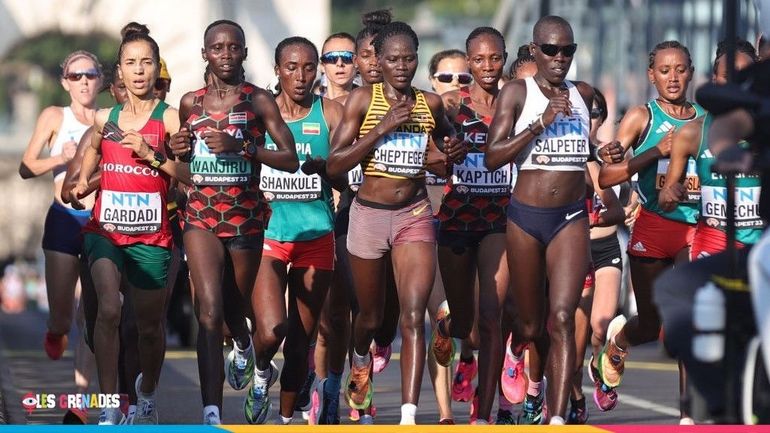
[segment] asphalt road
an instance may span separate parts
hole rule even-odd
[[[26,312],[16,315],[0,314],[0,378],[9,424],[60,424],[63,413],[62,409],[38,409],[28,413],[21,405],[22,397],[29,392],[62,394],[75,392],[73,365],[74,330],[70,338],[70,347],[60,361],[51,361],[45,355],[42,346],[46,316],[38,312]],[[584,383],[590,415],[589,424],[675,424],[678,420],[678,378],[676,364],[665,356],[655,343],[633,349],[628,359],[623,385],[619,390],[620,401],[615,411],[600,413],[591,400],[591,385],[586,378]],[[195,351],[175,347],[172,343],[168,350],[160,382],[158,405],[160,420],[162,424],[196,424],[201,422],[201,404]],[[397,360],[398,340],[394,360],[383,373],[375,376],[377,416],[376,424],[397,424],[400,417],[400,389],[399,368]],[[245,422],[242,412],[242,404],[246,391],[234,391],[225,384],[223,422],[230,424],[241,424]],[[423,378],[422,395],[417,417],[418,424],[431,424],[438,421],[437,409],[427,372]],[[469,403],[453,403],[455,419],[458,423],[468,423]],[[275,411],[277,407],[278,383],[271,390]],[[98,392],[95,377],[88,392]],[[90,413],[90,422],[95,424],[99,414]],[[295,414],[294,424],[304,423],[300,415]],[[343,423],[350,423],[345,412],[341,411]],[[341,402],[341,409],[347,406]]]

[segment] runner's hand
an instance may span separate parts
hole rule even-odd
[[[238,152],[242,150],[242,143],[240,143],[231,135],[225,132],[211,128],[207,128],[201,135],[210,151],[215,154],[230,152]]]
[[[124,136],[120,143],[125,148],[130,148],[140,159],[147,160],[148,156],[153,156],[153,151],[149,145],[145,141],[141,134],[133,130],[124,131]]]
[[[68,194],[69,202],[72,207],[77,210],[81,210],[85,209],[85,205],[82,204],[79,199],[85,196],[87,192],[88,188],[88,183],[79,183],[69,190]]]
[[[399,126],[410,120],[413,104],[407,101],[400,101],[391,106],[387,113],[383,117],[377,126],[385,133],[388,133],[393,131]]]
[[[599,147],[597,151],[597,155],[603,162],[608,163],[616,163],[621,162],[624,158],[624,151],[622,146],[619,141],[614,141],[612,142],[599,144]]]
[[[445,136],[443,140],[444,142],[443,151],[448,157],[451,162],[458,163],[464,161],[467,154],[468,148],[465,141],[458,137],[450,138]]]
[[[326,164],[326,160],[320,157],[311,158],[311,155],[306,155],[305,161],[303,163],[300,168],[304,174],[308,175],[317,174],[321,172]]]
[[[172,135],[169,143],[169,147],[175,156],[182,156],[187,154],[192,151],[192,140],[193,134],[186,127],[182,127],[179,132]]]
[[[566,117],[572,116],[572,104],[569,98],[569,90],[565,90],[551,98],[545,110],[542,115],[543,124],[546,126],[552,124],[559,113]]]
[[[676,209],[677,205],[685,199],[686,195],[686,188],[681,184],[677,182],[670,186],[662,189],[659,194],[658,203],[663,211],[670,212]]]
[[[64,143],[62,149],[61,156],[65,164],[72,160],[75,156],[77,151],[77,142],[71,140]]]

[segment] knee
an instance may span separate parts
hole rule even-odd
[[[520,335],[522,339],[526,342],[530,342],[534,341],[542,334],[543,330],[543,325],[541,321],[528,319],[522,319],[520,318],[517,322],[517,327]]]
[[[400,321],[401,319],[401,328],[403,333],[409,331],[413,332],[418,329],[423,329],[425,321],[425,310],[419,311],[417,309],[413,309],[409,308],[401,312]]]
[[[606,339],[606,331],[609,324],[612,318],[599,317],[591,319],[591,330],[594,338],[603,341]]]
[[[482,309],[479,314],[479,332],[482,333],[489,334],[495,331],[500,331],[500,325],[501,315],[499,310],[495,309]]]
[[[213,309],[205,309],[201,307],[199,312],[198,319],[200,327],[205,329],[207,332],[212,333],[222,332],[223,326],[223,317],[222,313]]]
[[[367,312],[361,311],[356,317],[356,327],[364,330],[368,332],[374,332],[379,329],[382,325],[383,321],[383,312],[381,311],[375,313],[373,312]]]
[[[115,328],[119,327],[121,319],[121,304],[118,298],[113,301],[100,302],[97,317],[97,321],[99,325]]]
[[[276,323],[261,324],[257,324],[255,335],[258,342],[264,347],[276,347],[286,338],[288,326],[288,320],[283,320]],[[291,345],[284,345],[284,347],[289,346],[293,346]]]
[[[565,335],[563,334],[574,334],[575,324],[575,316],[574,311],[570,311],[569,309],[559,308],[553,308],[549,315],[549,324],[554,333]]]

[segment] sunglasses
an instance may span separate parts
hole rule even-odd
[[[542,53],[550,57],[554,57],[560,52],[566,57],[571,57],[575,54],[577,47],[577,43],[562,46],[551,44],[533,44],[539,47]]]
[[[461,73],[441,72],[437,72],[432,76],[442,83],[450,83],[456,80],[460,84],[465,85],[470,84],[473,80],[472,74],[466,73]]]
[[[68,80],[74,82],[80,81],[84,75],[88,80],[93,80],[100,77],[100,73],[95,70],[89,70],[85,71],[70,72],[63,77]]]
[[[590,118],[592,119],[596,119],[600,118],[603,114],[603,110],[597,107],[598,108],[592,108],[590,111]]]
[[[321,62],[325,64],[336,64],[340,59],[345,64],[352,64],[353,62],[354,53],[350,51],[331,51],[324,54],[320,57]]]

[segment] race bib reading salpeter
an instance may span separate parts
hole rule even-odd
[[[248,183],[252,172],[252,163],[236,153],[227,153],[215,154],[211,153],[208,147],[203,139],[196,139],[194,145],[194,150],[193,157],[190,162],[190,168],[192,176],[192,182],[196,185],[243,185]]]
[[[697,171],[696,161],[692,158],[688,158],[685,181],[684,186],[686,187],[687,195],[686,199],[684,201],[688,203],[697,203],[701,198],[701,186],[699,177]],[[662,158],[657,161],[656,180],[656,190],[662,190],[666,180],[666,175],[670,162],[670,158]]]
[[[588,131],[584,131],[584,126],[577,114],[566,118],[560,113],[554,122],[546,127],[544,131],[534,140],[531,155],[532,164],[536,166],[555,167],[572,167],[582,169],[587,161],[589,153],[588,140]]]
[[[463,163],[455,163],[453,167],[452,183],[454,191],[460,194],[489,195],[493,196],[506,195],[510,193],[511,183],[511,168],[509,163],[494,171],[487,170],[484,163],[484,153],[468,153]]]
[[[268,201],[308,201],[315,200],[321,197],[322,193],[322,180],[318,174],[308,175],[299,170],[294,173],[289,173],[266,166],[263,166],[261,175],[260,188]]]
[[[759,214],[759,199],[761,187],[756,187],[739,187],[735,189],[735,226],[738,228],[760,228],[765,225]],[[701,216],[709,227],[725,229],[727,225],[727,206],[726,202],[727,198],[727,188],[723,187],[703,186],[701,190],[702,195],[701,200],[702,205]]]
[[[424,133],[400,132],[393,132],[384,135],[377,143],[374,150],[374,156],[371,163],[375,172],[380,172],[403,177],[416,177],[423,169],[425,152],[428,144],[428,136]]]
[[[99,218],[99,224],[105,231],[133,235],[155,233],[160,231],[164,214],[160,193],[134,192],[123,192],[103,190],[101,194],[101,206]]]

